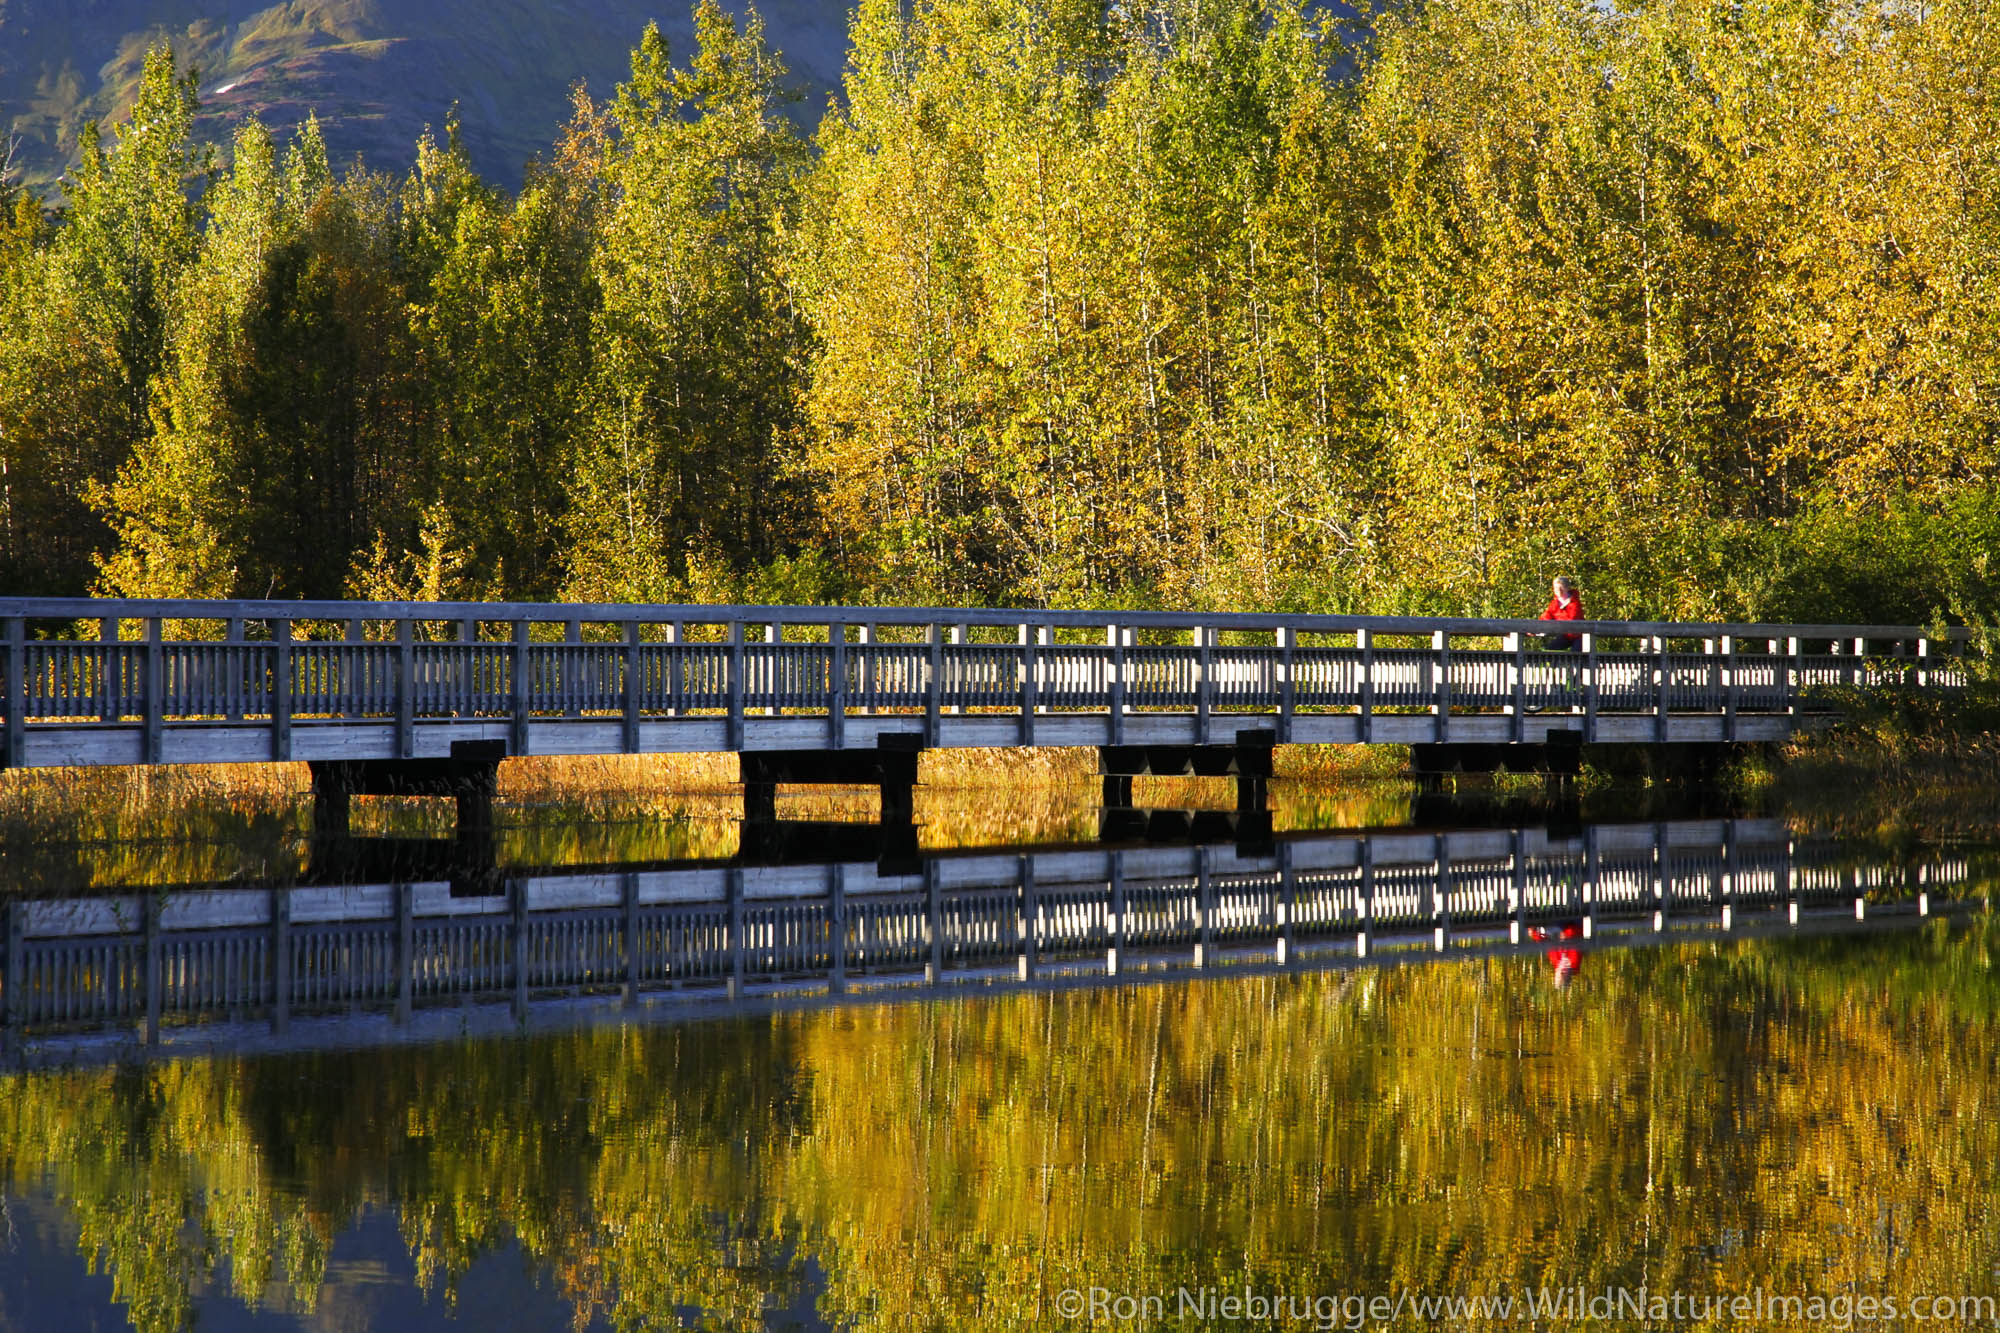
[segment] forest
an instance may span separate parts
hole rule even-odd
[[[17,595],[846,602],[1533,615],[1553,573],[1575,575],[1598,616],[1991,623],[2000,607],[2000,305],[2000,19],[1989,0],[1649,0],[1628,6],[1464,0],[1336,11],[1299,0],[860,0],[842,90],[822,109],[789,106],[759,19],[700,0],[694,50],[674,51],[650,28],[608,97],[578,85],[570,118],[512,193],[479,178],[448,122],[420,140],[406,175],[330,159],[316,125],[243,125],[228,145],[196,140],[196,74],[155,48],[131,118],[92,134],[57,194],[0,185],[0,588]]]

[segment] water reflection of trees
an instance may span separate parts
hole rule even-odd
[[[1499,1293],[1526,1284],[1867,1293],[1959,1292],[1993,1272],[2000,1100],[1990,955],[2000,930],[1990,919],[1953,931],[1849,941],[1709,945],[1598,954],[1576,988],[1553,992],[1540,959],[900,1005],[403,1050],[16,1074],[0,1083],[0,1138],[14,1190],[52,1189],[142,1328],[186,1327],[196,1295],[226,1272],[232,1290],[312,1308],[331,1242],[365,1206],[395,1207],[422,1282],[448,1292],[479,1254],[516,1241],[579,1310],[632,1328],[698,1305],[716,1327],[756,1326],[768,1302],[793,1303],[816,1259],[822,1311],[854,1326],[1004,1328],[1050,1319],[1054,1293],[1081,1284],[1144,1292],[1208,1285],[1308,1294],[1421,1290]]]

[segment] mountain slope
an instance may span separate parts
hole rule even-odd
[[[402,169],[425,125],[440,129],[456,103],[465,142],[481,172],[498,184],[517,185],[525,161],[546,151],[568,112],[568,89],[581,78],[600,99],[627,75],[629,53],[648,20],[658,20],[679,62],[693,49],[691,5],[683,0],[127,0],[0,0],[0,133],[16,140],[16,163],[31,183],[51,182],[74,158],[79,132],[89,119],[109,121],[129,107],[146,49],[157,40],[170,41],[184,66],[199,69],[203,108],[198,132],[224,142],[234,124],[253,114],[281,133],[315,110],[337,162],[359,154],[374,168]],[[838,80],[846,46],[847,4],[764,0],[768,40],[783,55],[811,118]],[[738,14],[741,0],[724,0]]]

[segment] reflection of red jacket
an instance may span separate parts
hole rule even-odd
[[[1540,619],[1571,621],[1581,619],[1581,599],[1579,595],[1572,598],[1567,606],[1563,606],[1556,597],[1552,596]]]
[[[1581,963],[1581,951],[1574,947],[1565,948],[1559,947],[1547,950],[1547,958],[1560,981],[1579,971]],[[1566,922],[1555,932],[1539,927],[1531,929],[1530,937],[1538,941],[1567,941],[1579,938],[1582,934],[1580,923]]]

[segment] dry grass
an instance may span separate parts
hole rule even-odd
[[[1890,842],[1992,843],[2000,840],[2000,738],[1989,734],[1934,736],[1889,745],[1863,733],[1835,732],[1797,740],[1783,750],[1781,766],[1746,773],[1745,787],[1781,807],[1799,831]]]
[[[306,863],[311,827],[310,775],[304,763],[0,771],[0,882],[55,891],[104,884],[184,883],[291,877]],[[741,801],[734,755],[539,757],[505,761],[499,769],[498,851],[503,864],[534,865],[729,856],[736,848]],[[933,848],[1067,843],[1096,837],[1100,796],[1095,753],[1087,747],[927,751],[920,761],[915,813],[922,845]],[[1274,826],[1281,830],[1399,823],[1408,814],[1408,784],[1370,780],[1400,767],[1401,757],[1359,747],[1300,747],[1281,750],[1272,796]],[[452,801],[416,797],[356,797],[351,806],[351,831],[362,837],[446,838],[453,834],[457,814]],[[871,822],[879,816],[879,796],[873,787],[785,786],[777,798],[781,819]],[[1149,807],[1228,810],[1236,805],[1236,784],[1227,778],[1140,778],[1134,782],[1134,801]]]

